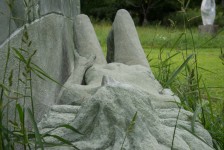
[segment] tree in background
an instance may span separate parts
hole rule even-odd
[[[81,0],[81,12],[86,14],[92,17],[93,17],[97,20],[110,20],[112,21],[118,9],[125,8],[124,4],[125,4],[123,0]]]
[[[115,15],[118,9],[122,9],[120,8],[126,9],[129,11],[133,18],[135,18],[139,21],[137,21],[138,25],[143,25],[149,23],[155,22],[162,21],[168,16],[171,14],[175,14],[176,12],[181,10],[181,3],[185,3],[185,4],[189,3],[188,8],[197,9],[194,11],[199,11],[201,4],[202,0],[196,0],[198,1],[192,0],[144,0],[81,0],[81,11],[89,16],[90,16],[97,20],[106,20],[113,21]],[[224,0],[216,0],[217,5],[220,5]]]
[[[166,15],[171,12],[177,11],[179,6],[178,5],[177,0],[171,0],[167,1],[161,0],[125,0],[126,2],[126,7],[129,11],[134,12],[138,14],[138,18],[139,20],[138,24],[141,25],[147,24],[149,20],[162,20],[162,18]]]
[[[161,0],[156,0],[158,1],[152,0],[126,0],[126,7],[128,8],[132,11],[138,14],[139,22],[138,24],[140,25],[147,24],[148,22],[147,16],[149,15],[151,9],[155,7],[157,5],[158,5]]]
[[[82,0],[81,3],[81,9],[82,13],[84,13],[96,19],[97,20],[110,20],[112,21],[118,9],[119,9],[123,8],[128,10],[132,15],[137,17],[138,19],[138,24],[140,25],[147,24],[149,20],[155,20],[162,19],[164,15],[165,15],[170,12],[173,12],[177,10],[179,6],[178,5],[177,0],[171,0],[167,1],[161,0],[109,0]]]

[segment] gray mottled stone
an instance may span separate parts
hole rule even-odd
[[[30,21],[32,21],[46,15],[51,13],[55,13],[60,14],[69,18],[72,19],[77,15],[80,14],[80,0],[33,0],[28,3],[30,11],[29,14],[27,8],[24,4],[23,0],[16,0],[13,6],[12,11],[14,17],[18,18],[20,18],[15,20],[17,27],[21,27],[23,25],[27,18],[27,14],[29,17]]]
[[[78,15],[75,19],[74,27],[71,17],[74,12],[66,8],[74,7],[70,1],[55,0],[53,5],[53,0],[47,0],[44,7],[44,2],[37,3],[43,11],[41,17],[27,26],[29,37],[32,42],[31,49],[38,49],[36,54],[31,61],[41,67],[47,74],[60,83],[64,85],[62,89],[60,85],[39,79],[36,75],[32,74],[32,78],[33,96],[37,121],[41,120],[38,124],[41,133],[45,133],[51,131],[50,133],[61,137],[68,140],[82,150],[94,150],[98,149],[107,150],[127,149],[140,150],[155,150],[159,149],[164,150],[168,150],[171,148],[175,126],[176,128],[174,143],[174,149],[183,150],[212,150],[212,138],[199,122],[195,122],[195,133],[200,139],[188,131],[192,131],[191,120],[193,114],[185,110],[181,110],[176,127],[176,119],[179,109],[175,102],[180,102],[179,98],[173,94],[170,89],[164,89],[154,77],[149,66],[140,43],[132,20],[127,11],[123,10],[118,11],[114,22],[112,31],[108,38],[109,50],[108,57],[112,63],[107,64],[92,25],[88,17],[84,15]],[[21,44],[21,39],[24,29],[20,28],[11,35],[11,38],[6,40],[0,47],[1,51],[0,60],[0,64],[5,64],[8,46],[9,42],[11,47],[20,48]],[[19,64],[11,52],[6,75],[9,76],[11,70],[14,70],[13,80],[17,81],[18,68]],[[84,134],[75,133],[66,128],[51,129],[67,123]],[[46,136],[45,141],[60,144],[61,142],[54,138]],[[68,150],[73,148],[63,145],[44,149],[63,149]],[[4,67],[0,67],[0,79],[3,78]],[[131,122],[136,112],[137,114],[135,122]],[[21,74],[24,70],[24,64],[21,64]],[[27,102],[26,108],[31,106],[30,102]],[[15,82],[11,88],[18,87]],[[10,116],[14,115],[14,111],[10,111]]]
[[[144,91],[136,89],[133,85],[120,83],[117,80],[115,84],[110,85],[111,81],[106,81],[106,84],[99,89],[92,98],[85,102],[82,105],[74,120],[70,121],[70,124],[76,128],[85,135],[79,135],[66,129],[60,129],[53,133],[71,141],[75,145],[82,150],[93,149],[91,150],[99,149],[116,150],[121,148],[124,140],[123,149],[146,150],[150,149],[155,150],[159,149],[164,150],[169,150],[172,143],[172,137],[175,125],[175,120],[173,116],[167,115],[165,119],[159,116],[157,111],[152,103],[153,99],[150,94]],[[191,149],[204,150],[210,150],[213,149],[187,131],[183,128],[191,129],[190,122],[186,119],[182,118],[178,123],[175,137],[174,148],[180,150],[187,150]],[[195,125],[195,133],[212,146],[212,142],[208,132],[199,125]],[[130,132],[126,132],[129,127],[133,116],[137,111],[137,115],[134,127]],[[57,142],[55,139],[49,138],[45,138],[47,142]],[[178,108],[172,108],[171,112],[178,112]],[[192,116],[192,114],[186,113],[183,112],[183,116]],[[108,78],[104,78],[105,81]],[[169,112],[171,108],[167,110]]]
[[[105,64],[106,62],[106,61],[99,42],[97,38],[93,27],[87,15],[81,14],[82,15],[78,15],[75,19],[75,37],[76,47],[78,51],[79,55],[80,55],[87,58],[91,56],[96,56],[96,58],[95,63],[100,64]]]
[[[95,93],[96,89],[93,87],[82,86],[81,84],[85,84],[84,77],[84,75],[87,69],[91,67],[93,65],[95,58],[96,57],[92,57],[87,59],[85,57],[79,56],[79,55],[76,51],[75,53],[75,63],[73,71],[70,76],[61,89],[58,98],[56,102],[58,104],[64,104],[79,105],[84,101],[90,97],[91,95]]]
[[[111,77],[117,81],[134,86],[136,89],[140,89],[149,93],[150,93],[154,100],[154,101],[151,102],[157,107],[162,108],[166,108],[172,106],[177,108],[176,104],[172,103],[162,103],[160,102],[170,101],[179,102],[179,98],[175,96],[173,96],[173,93],[164,93],[163,90],[164,90],[157,80],[154,77],[154,76],[150,70],[150,69],[140,65],[135,65],[129,66],[124,64],[118,63],[109,63],[111,64],[101,65],[95,65],[88,69],[85,76],[85,80],[87,85],[97,86],[101,86],[103,76]]]
[[[32,42],[31,49],[35,49],[38,51],[33,58],[33,62],[43,69],[49,75],[58,82],[62,84],[67,80],[73,69],[74,63],[74,53],[73,28],[73,23],[71,20],[59,15],[54,14],[50,14],[34,22],[27,27],[29,36]],[[37,120],[40,120],[47,111],[55,102],[55,100],[61,87],[57,84],[50,81],[45,81],[32,74],[33,97],[35,106]],[[9,60],[7,76],[9,76],[10,71],[14,69],[14,80],[17,81],[18,67],[18,60],[14,57],[14,53],[12,51]],[[23,32],[23,28],[19,29],[12,36],[10,40],[10,47],[21,48],[21,40]],[[7,52],[8,39],[0,47],[1,52],[0,59],[0,64],[5,64]],[[3,79],[4,67],[0,67],[0,79]],[[14,82],[14,87],[16,87],[16,82]],[[21,66],[23,69],[24,67],[22,64]],[[29,100],[27,103],[29,107]],[[23,93],[22,87],[21,92]],[[23,70],[22,68],[21,74]]]
[[[9,36],[9,27],[11,28],[10,35],[14,30],[15,32],[16,26],[16,25],[14,21],[15,20],[11,20],[10,22],[10,11],[7,5],[4,0],[0,0],[0,46]]]
[[[72,8],[72,12],[71,13],[73,14],[73,18],[74,18],[78,15],[80,14],[81,7],[80,0],[72,0],[71,2]]]
[[[77,15],[80,13],[80,0],[40,0],[39,4],[39,8],[40,16],[43,16],[50,13],[56,13],[61,14],[67,17],[72,19]]]
[[[50,13],[58,13],[63,15],[69,18],[73,19],[76,15],[80,14],[80,0],[40,0],[39,3],[39,10],[40,16],[43,16]]]
[[[215,0],[203,0],[201,6],[201,13],[203,24],[204,25],[213,25],[214,23],[216,12],[216,7]]]
[[[109,63],[111,64],[101,65],[95,65],[88,69],[85,76],[85,80],[87,85],[96,84],[99,86],[101,85],[101,82],[104,75],[111,77],[116,80],[123,83],[131,84],[137,87],[147,91],[153,90],[152,93],[159,93],[160,90],[162,90],[162,88],[160,84],[158,82],[153,76],[152,72],[147,68],[143,66],[139,65],[136,65],[130,66],[120,63]],[[152,85],[154,85],[153,89],[152,86]]]
[[[170,150],[172,146],[173,136],[175,130],[174,142],[173,149],[184,150],[212,150],[212,138],[199,122],[195,122],[195,137],[191,132],[192,128],[191,125],[192,113],[184,110],[180,110],[179,118],[176,126],[176,120],[179,110],[175,102],[180,102],[179,98],[169,89],[164,89],[155,78],[146,62],[139,61],[143,56],[130,63],[127,59],[130,57],[118,57],[116,54],[116,44],[120,48],[119,55],[123,52],[129,53],[127,48],[124,52],[122,48],[126,48],[126,44],[130,43],[134,44],[138,39],[137,34],[128,37],[125,32],[131,32],[125,27],[131,24],[119,24],[113,25],[113,30],[110,34],[108,42],[110,45],[108,49],[115,53],[113,57],[113,53],[109,56],[110,60],[114,59],[115,62],[107,64],[103,63],[95,63],[91,66],[82,64],[89,64],[87,60],[87,56],[92,56],[95,52],[98,56],[99,48],[96,52],[92,51],[87,51],[78,49],[81,60],[76,62],[81,65],[80,69],[74,69],[72,74],[65,84],[68,88],[62,91],[59,102],[55,113],[55,108],[50,111],[47,116],[39,124],[40,133],[44,133],[54,128],[54,124],[60,124],[61,121],[57,122],[57,117],[77,129],[84,134],[79,134],[65,128],[61,128],[54,130],[51,134],[57,135],[69,141],[82,150],[117,150],[123,148],[129,150]],[[79,26],[75,25],[75,28],[81,30],[78,37],[82,37],[83,47],[88,48],[93,45],[88,39],[96,41],[94,32],[91,28],[90,32],[87,27],[80,28],[81,22]],[[122,17],[116,21],[122,22],[129,17],[126,11],[120,10],[117,14],[116,18]],[[80,105],[75,106],[75,111],[73,115],[66,117],[67,113],[65,110],[68,106],[66,105]],[[85,85],[80,85],[81,79],[75,76],[76,72],[81,70],[81,75],[87,69],[84,76]],[[61,143],[56,139],[50,137],[45,138],[46,142]],[[123,43],[116,40],[117,34],[129,41]],[[71,147],[53,147],[48,149],[70,149]],[[131,57],[138,54],[131,49]],[[82,16],[87,20],[85,25],[90,23],[86,16]],[[137,112],[136,120],[132,122],[134,116]],[[87,42],[84,42],[83,37],[87,38]],[[126,28],[124,30],[116,28]],[[77,107],[80,109],[77,112]]]
[[[26,23],[29,22],[29,23],[46,15],[53,13],[59,14],[69,18],[73,20],[74,19],[76,15],[80,14],[80,0],[31,0],[28,4],[29,9],[25,6],[23,0],[15,0],[11,10],[12,15],[11,24],[11,33],[17,29],[21,27]],[[9,10],[4,0],[0,0],[0,12],[3,12],[4,14],[0,13],[0,21],[1,19],[0,28],[0,44],[1,44],[6,40],[8,36],[9,18]]]
[[[125,10],[119,10],[116,15],[113,25],[114,45],[114,61],[117,62],[123,63],[129,65],[137,65],[137,64],[149,67],[149,66],[148,62],[144,53],[144,51],[140,43],[136,29],[133,21],[129,13]]]
[[[80,106],[64,105],[53,105],[50,110],[48,114],[43,116],[41,123],[38,125],[41,126],[43,128],[45,128],[45,130],[54,128],[58,126],[70,123],[75,118],[75,114],[77,114],[80,108]],[[65,116],[66,114],[66,118]]]
[[[25,24],[23,23],[27,21],[26,20],[25,12],[26,14],[25,10],[23,0],[17,0],[13,2],[15,3],[14,4],[12,10],[13,17],[17,18],[18,19],[14,19],[14,20],[18,29],[20,27]]]

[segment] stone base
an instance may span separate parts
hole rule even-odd
[[[199,28],[199,34],[203,36],[204,35],[215,35],[217,33],[219,26],[217,25],[199,25],[198,30]]]

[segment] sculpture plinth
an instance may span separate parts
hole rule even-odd
[[[198,29],[199,31],[199,35],[203,35],[201,36],[208,35],[215,35],[217,33],[219,26],[217,25],[199,25]]]
[[[201,6],[201,13],[203,25],[200,25],[199,28],[199,34],[202,35],[215,35],[217,33],[218,27],[219,26],[215,25],[214,24],[216,13],[216,7],[215,0],[203,0]]]

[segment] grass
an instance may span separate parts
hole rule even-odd
[[[211,37],[208,36],[206,37],[199,36],[196,27],[193,31],[193,35],[195,38],[196,49],[198,54],[198,64],[200,68],[205,68],[200,70],[206,85],[210,90],[211,94],[218,99],[224,99],[224,78],[223,79],[224,71],[224,66],[219,58],[221,53],[220,48],[224,46],[223,40],[224,36],[224,32],[220,33],[217,37],[208,42],[207,42]],[[149,55],[151,68],[155,75],[157,71],[154,66],[159,63],[158,57],[160,52],[160,48],[165,45],[163,54],[163,58],[167,56],[167,54],[171,55],[177,52],[185,51],[185,44],[186,44],[185,40],[180,40],[177,46],[171,51],[172,46],[184,31],[180,29],[167,28],[159,26],[150,26],[148,27],[137,27],[137,31],[139,35],[139,38],[146,55],[150,54]],[[93,24],[98,38],[105,55],[107,50],[106,45],[106,39],[109,32],[111,28],[111,24],[102,24]],[[173,67],[179,66],[183,61],[182,55],[180,54],[172,58],[174,65]],[[193,47],[192,42],[187,42],[187,46],[189,54],[193,52]],[[190,35],[187,35],[187,41],[192,41]],[[223,88],[217,88],[222,86]]]
[[[224,81],[224,65],[223,61],[224,59],[222,50],[224,46],[223,42],[224,34],[221,29],[215,37],[213,37],[208,35],[204,36],[199,35],[197,28],[189,29],[185,28],[183,29],[179,29],[174,26],[169,27],[153,26],[147,26],[143,27],[137,27],[137,31],[139,35],[140,41],[150,64],[151,68],[157,79],[164,87],[169,87],[180,97],[181,101],[180,107],[182,107],[194,113],[194,117],[191,121],[192,130],[190,132],[195,136],[200,139],[200,137],[197,137],[194,132],[195,118],[198,117],[203,126],[209,131],[213,139],[213,143],[216,150],[224,149]],[[106,38],[111,28],[111,24],[97,23],[94,27],[100,43],[105,55],[106,53]],[[175,131],[174,129],[173,137],[175,137]],[[178,115],[177,120],[178,122]]]

